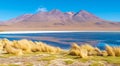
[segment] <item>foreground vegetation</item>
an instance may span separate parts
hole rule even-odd
[[[38,57],[37,56],[36,61],[40,62],[41,61],[47,61],[47,65],[51,64],[51,61],[59,59],[63,61],[66,65],[74,64],[77,60],[77,62],[88,63],[90,61],[91,61],[89,65],[92,66],[105,66],[106,62],[108,64],[114,64],[119,66],[120,64],[120,47],[112,47],[108,45],[107,44],[105,50],[100,50],[99,48],[95,47],[92,46],[88,44],[84,44],[79,46],[78,44],[74,43],[72,45],[70,49],[71,50],[65,50],[58,47],[51,46],[46,44],[47,43],[39,42],[34,42],[24,39],[16,41],[11,41],[7,39],[1,39],[0,42],[0,58],[18,57],[31,57],[31,56],[33,57],[37,55],[39,55],[43,57]],[[26,64],[30,65],[34,65],[31,63],[26,63]],[[13,65],[15,64],[11,64],[9,65]]]

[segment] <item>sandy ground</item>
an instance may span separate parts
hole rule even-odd
[[[48,27],[34,26],[35,27],[27,26],[0,26],[0,31],[120,31],[120,27],[103,27],[89,26],[60,26],[52,27]]]
[[[48,56],[50,55],[44,54],[40,55],[29,56],[23,57],[14,57],[4,58],[0,58],[0,65],[8,66],[12,65],[10,66],[16,66],[14,65],[19,66],[89,66],[96,61],[90,61],[84,62],[74,61],[73,63],[69,64],[66,63],[65,60],[72,60],[70,59],[65,59],[59,58],[52,60],[49,61],[47,60],[42,61],[44,60],[38,60],[40,59]],[[107,62],[101,61],[100,62],[104,63],[105,66],[115,66],[112,64],[108,64]]]

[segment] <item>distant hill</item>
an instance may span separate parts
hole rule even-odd
[[[38,12],[35,14],[25,14],[9,20],[5,22],[0,25],[0,30],[8,30],[6,31],[10,30],[8,31],[15,30],[19,31],[22,30],[79,30],[77,31],[84,30],[98,30],[96,31],[102,30],[100,31],[104,30],[102,31],[106,30],[105,31],[107,30],[109,31],[112,30],[110,31],[116,30],[114,31],[118,30],[116,31],[120,30],[120,24],[119,22],[115,22],[107,21],[96,16],[95,15],[84,10],[82,10],[76,13],[72,12],[66,12],[64,13],[56,9],[53,10],[49,12]],[[1,26],[1,25],[5,25],[6,26]]]

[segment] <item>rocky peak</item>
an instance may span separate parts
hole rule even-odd
[[[48,13],[51,14],[55,15],[64,14],[59,10],[55,9],[53,10],[52,10]]]
[[[81,10],[75,14],[74,15],[73,17],[75,21],[76,20],[79,22],[83,21],[81,22],[85,22],[88,21],[86,22],[95,21],[101,21],[101,19],[97,17],[93,14],[84,10]]]
[[[74,12],[66,12],[65,14],[73,16],[74,14]]]
[[[91,13],[84,10],[80,10],[80,11],[73,15],[77,16],[82,15],[82,16],[86,15],[87,16],[94,15],[92,14]]]

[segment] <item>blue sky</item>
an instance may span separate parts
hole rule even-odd
[[[39,10],[45,11],[49,11],[53,9],[58,9],[64,12],[70,11],[77,12],[80,10],[85,10],[94,14],[97,15],[97,16],[107,20],[116,21],[120,21],[120,0],[0,0],[0,20],[8,20],[12,18],[16,17],[23,14],[34,13],[35,13]]]

